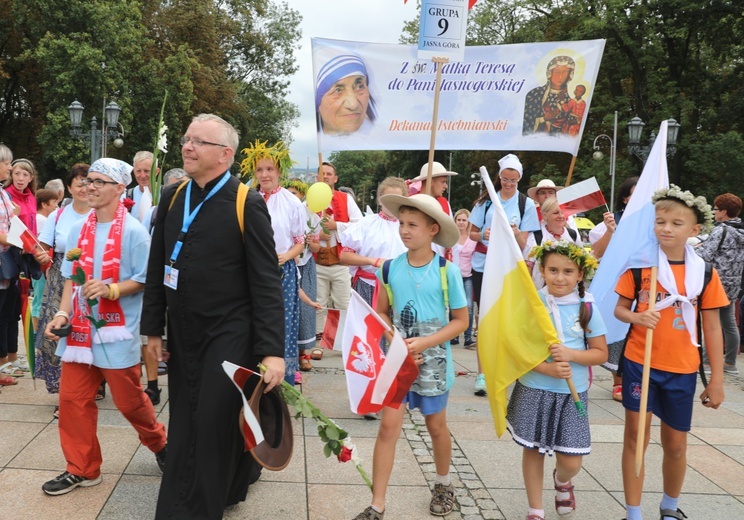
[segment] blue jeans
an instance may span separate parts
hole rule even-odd
[[[464,334],[464,339],[465,343],[472,341],[473,309],[474,311],[473,294],[473,282],[472,277],[463,278],[463,283],[465,291],[467,301],[468,315],[468,327]]]

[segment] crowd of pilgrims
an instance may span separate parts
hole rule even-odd
[[[332,189],[332,199],[326,211],[312,212],[305,201],[309,184],[288,175],[289,153],[281,144],[268,148],[256,142],[243,151],[247,155],[240,168],[250,186],[262,193],[271,217],[275,246],[282,275],[285,316],[285,343],[286,379],[291,385],[302,381],[301,373],[314,369],[311,361],[323,358],[321,343],[328,308],[346,309],[352,288],[374,308],[380,284],[375,273],[385,260],[394,258],[407,251],[398,233],[398,221],[379,199],[385,194],[412,195],[419,192],[431,195],[454,220],[461,235],[452,249],[431,244],[435,252],[453,262],[460,270],[468,302],[469,325],[462,338],[451,341],[470,349],[476,345],[477,317],[473,315],[480,296],[493,208],[485,191],[474,203],[473,209],[452,210],[445,195],[450,177],[458,175],[437,162],[432,163],[431,186],[427,186],[429,164],[424,164],[415,178],[386,177],[377,187],[377,213],[367,206],[362,214],[351,189],[337,186],[338,173],[332,163],[324,162],[318,170],[317,182],[325,182]],[[43,189],[37,186],[38,174],[32,160],[12,158],[12,152],[3,145],[0,151],[0,233],[7,233],[12,216],[17,214],[45,251],[50,251],[51,266],[43,269],[28,255],[8,244],[0,245],[4,265],[10,259],[20,266],[20,272],[0,281],[0,291],[5,294],[0,311],[0,385],[11,386],[29,370],[28,359],[18,353],[18,327],[22,298],[30,298],[33,331],[42,331],[58,307],[65,279],[60,273],[69,228],[89,215],[85,180],[89,165],[81,163],[72,166],[66,178],[49,181]],[[519,159],[511,153],[500,160],[498,174],[494,176],[494,185],[539,290],[545,284],[529,253],[533,247],[547,240],[566,240],[584,246],[572,217],[566,218],[559,207],[555,194],[562,188],[545,178],[523,195],[517,188],[523,173]],[[155,209],[149,189],[152,154],[138,151],[133,160],[134,186],[126,191],[129,211],[151,231]],[[35,335],[35,376],[43,380],[49,393],[59,393],[60,360],[55,354],[56,342],[39,333]],[[146,380],[145,392],[155,405],[161,400],[157,377],[167,371],[167,364],[148,358],[143,350]],[[605,213],[605,219],[590,236],[600,257],[606,244],[605,230],[614,229],[616,213]],[[177,167],[164,174],[163,185],[183,181],[188,174]],[[620,188],[619,209],[626,203],[637,179],[632,179]],[[474,388],[476,395],[485,395],[485,381],[480,370]],[[96,397],[105,398],[105,381]]]

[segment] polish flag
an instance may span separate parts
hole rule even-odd
[[[586,180],[577,183],[557,192],[557,198],[561,208],[566,216],[568,216],[587,211],[605,205],[606,207],[606,202],[597,182],[595,176]]]
[[[37,241],[33,234],[20,219],[18,216],[14,215],[10,222],[10,228],[7,235],[7,242],[23,250],[28,253],[34,253],[37,245]]]
[[[346,312],[341,310],[333,309],[328,309],[327,316],[320,344],[320,348],[325,348],[331,350],[342,351],[342,342]]]
[[[386,357],[380,347],[380,340],[384,332],[390,329],[359,295],[352,289],[343,338],[343,362],[346,375],[351,411],[358,414],[375,413],[387,406],[398,408],[418,375],[418,368],[408,353],[407,346],[398,331],[394,329],[394,337]]]
[[[227,361],[222,362],[223,369],[240,393],[243,403],[241,429],[245,442],[245,451],[251,450],[264,441],[264,436],[259,422],[251,409],[243,389],[249,377],[254,376],[260,377],[260,374]]]

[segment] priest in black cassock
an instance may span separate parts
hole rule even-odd
[[[238,145],[238,134],[232,126],[217,116],[202,114],[194,118],[181,142],[184,168],[193,180],[179,189],[176,184],[165,189],[156,219],[150,253],[140,332],[148,337],[148,347],[161,359],[162,336],[167,316],[169,361],[169,405],[170,417],[167,460],[157,504],[156,519],[218,519],[223,517],[224,509],[245,499],[249,484],[258,478],[260,470],[249,453],[244,452],[244,442],[238,426],[238,418],[242,403],[241,396],[221,367],[224,360],[252,369],[261,361],[267,368],[264,378],[270,388],[280,383],[284,375],[284,318],[280,274],[268,212],[263,198],[252,189],[248,194],[244,209],[244,231],[241,237],[236,205],[239,181],[228,173]]]

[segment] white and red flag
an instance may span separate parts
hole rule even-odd
[[[588,211],[601,206],[606,206],[606,201],[598,184],[595,177],[590,178],[567,187],[557,192],[557,198],[561,208],[566,216]]]
[[[258,373],[227,361],[222,362],[222,368],[238,389],[241,395],[243,402],[243,421],[241,426],[243,435],[245,440],[245,450],[248,451],[254,448],[259,444],[264,441],[264,436],[259,421],[251,409],[243,389],[249,377],[253,376],[262,377]]]
[[[341,341],[343,337],[345,318],[346,311],[334,309],[327,309],[327,316],[320,344],[320,348],[341,351],[342,349]]]
[[[468,9],[472,9],[475,4],[476,4],[478,0],[468,0]],[[404,0],[404,6],[407,2],[407,0]]]
[[[19,217],[14,215],[10,222],[10,228],[7,237],[7,242],[23,250],[28,253],[34,253],[38,242],[31,231],[27,227],[20,219]]]
[[[343,337],[343,362],[346,375],[351,411],[358,414],[375,413],[387,406],[398,408],[418,375],[418,368],[408,353],[407,346],[398,331],[394,329],[394,336],[386,357],[380,347],[380,340],[384,332],[390,329],[376,313],[353,289],[347,312]]]

